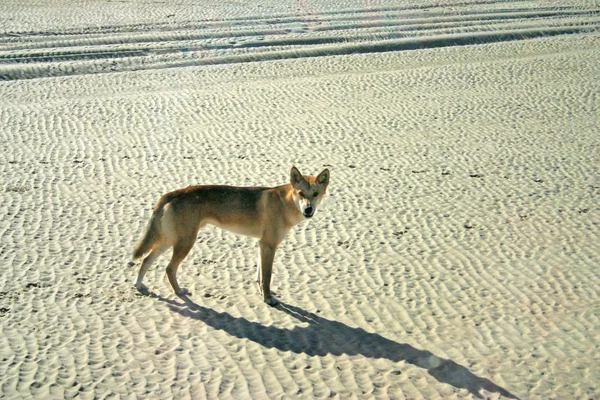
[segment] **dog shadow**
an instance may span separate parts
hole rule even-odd
[[[237,338],[250,340],[264,347],[313,356],[338,355],[361,355],[368,358],[381,358],[396,362],[403,361],[424,369],[437,380],[459,389],[465,389],[478,398],[483,398],[482,391],[498,393],[506,398],[517,399],[519,398],[485,378],[476,376],[465,367],[453,361],[439,357],[428,351],[418,349],[408,344],[398,343],[375,333],[368,332],[361,328],[354,328],[339,322],[327,319],[315,314],[288,304],[280,303],[275,308],[290,315],[308,326],[297,326],[292,329],[285,329],[272,326],[267,326],[239,317],[234,317],[225,312],[220,313],[197,304],[186,296],[179,297],[184,303],[154,295],[166,303],[171,310],[184,316],[198,320],[215,329],[224,331]]]

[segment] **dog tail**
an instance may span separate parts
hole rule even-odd
[[[152,215],[148,223],[145,231],[142,237],[138,241],[135,246],[133,251],[132,260],[136,260],[140,258],[155,248],[157,244],[161,242],[160,221],[162,212],[157,212],[155,211]]]

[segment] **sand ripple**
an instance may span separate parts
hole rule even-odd
[[[599,398],[600,295],[600,186],[599,169],[600,61],[597,8],[590,3],[562,6],[547,2],[503,1],[438,2],[420,5],[349,2],[299,4],[300,10],[283,9],[282,2],[246,5],[223,4],[224,15],[187,13],[166,5],[140,10],[139,21],[120,4],[109,4],[124,13],[111,23],[99,24],[94,13],[81,21],[68,9],[48,7],[45,11],[0,7],[27,22],[7,21],[0,38],[0,141],[6,150],[0,156],[0,395],[9,398],[482,398]],[[274,287],[282,306],[269,309],[256,294],[254,283],[255,241],[210,228],[202,231],[194,249],[179,271],[179,280],[194,293],[183,300],[171,294],[164,275],[165,257],[146,275],[152,296],[141,296],[131,286],[136,270],[126,262],[157,198],[166,191],[192,184],[276,185],[285,182],[291,164],[310,174],[328,166],[332,171],[331,190],[314,220],[291,231],[276,257]]]

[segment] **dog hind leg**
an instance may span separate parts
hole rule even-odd
[[[165,244],[161,244],[161,245],[152,250],[149,255],[145,257],[139,269],[137,277],[134,286],[141,292],[147,291],[147,287],[142,283],[144,277],[149,268],[155,260],[167,250],[169,249],[170,245]]]
[[[176,276],[177,270],[179,266],[184,259],[188,254],[193,246],[195,242],[195,237],[191,240],[178,243],[174,246],[172,258],[166,270],[168,279],[174,291],[178,296],[187,295],[191,294],[188,290],[179,286]]]
[[[259,246],[257,252],[258,253],[257,260],[256,278],[256,282],[260,296],[261,295],[263,294],[262,282],[261,263],[261,250]]]

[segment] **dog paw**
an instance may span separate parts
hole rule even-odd
[[[147,286],[142,283],[135,283],[134,285],[138,292],[145,295],[149,294],[149,290]]]
[[[192,294],[188,289],[184,288],[180,288],[174,292],[178,296],[187,296]]]
[[[273,307],[279,304],[279,303],[275,298],[271,296],[272,297],[265,298],[264,301],[268,305]]]

